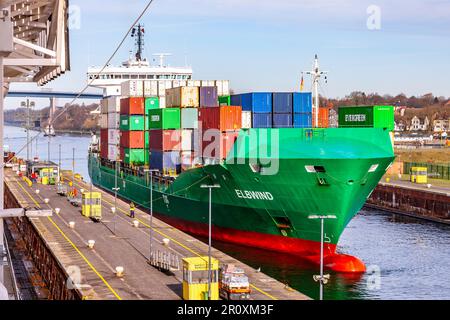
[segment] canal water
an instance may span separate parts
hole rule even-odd
[[[450,227],[433,223],[398,217],[383,212],[362,210],[350,223],[341,237],[338,248],[340,252],[358,256],[366,265],[369,271],[361,275],[352,275],[332,272],[329,283],[325,286],[324,299],[450,299]],[[319,285],[313,281],[313,275],[318,273],[318,268],[292,256],[232,245],[214,241],[214,246],[271,276],[314,299],[318,299]],[[58,163],[58,145],[61,144],[63,169],[72,169],[72,148],[75,148],[75,171],[81,174],[85,180],[89,179],[87,165],[87,153],[90,137],[61,135],[51,139],[51,160]],[[26,134],[21,128],[6,126],[5,131],[5,144],[14,152],[24,147]],[[39,136],[37,143],[33,142],[32,155],[37,155],[43,160],[47,159],[48,138]],[[26,157],[26,148],[19,156]]]

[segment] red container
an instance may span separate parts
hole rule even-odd
[[[125,157],[125,149],[124,147],[120,147],[120,160],[123,161],[124,161]]]
[[[150,130],[149,146],[151,150],[166,151],[181,151],[181,130]]]
[[[239,106],[222,106],[218,107],[199,108],[199,120],[202,124],[203,130],[213,129],[217,129],[222,132],[222,131],[239,130],[242,124],[242,108]]]
[[[120,114],[127,115],[144,115],[144,111],[145,99],[142,97],[132,97],[130,98],[122,98],[120,101]]]
[[[101,158],[106,159],[108,158],[108,129],[100,129],[100,154]]]
[[[144,131],[121,131],[120,142],[120,146],[126,148],[135,148],[142,149],[145,147],[144,138]]]
[[[212,138],[210,141],[206,140],[206,136],[203,137],[202,142],[202,156],[205,158],[209,158],[224,159],[227,157],[228,153],[233,147],[236,141],[240,131],[227,131],[223,132],[217,133],[212,136],[207,136]]]

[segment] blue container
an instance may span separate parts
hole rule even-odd
[[[201,108],[202,107],[215,107],[219,105],[218,100],[218,94],[217,87],[215,86],[207,86],[203,87],[200,87],[199,93],[200,99],[199,103]]]
[[[242,106],[242,111],[251,111],[255,113],[272,113],[272,93],[257,92],[259,93],[247,93],[236,95],[231,95],[231,105]]]
[[[296,113],[308,113],[312,112],[312,93],[310,92],[295,92],[297,93],[293,93],[293,112]]]
[[[150,169],[157,169],[163,172],[165,170],[171,169],[171,170],[175,169],[177,172],[181,172],[181,164],[180,155],[179,151],[170,151],[166,152],[157,150],[150,150]]]
[[[272,114],[270,113],[253,113],[252,116],[252,127],[255,128],[271,128],[272,126]]]
[[[293,117],[292,113],[288,113],[280,114],[282,113],[275,114],[274,112],[273,117],[273,123],[272,127],[275,128],[292,128],[293,124]]]
[[[311,128],[312,126],[312,113],[296,113],[298,114],[294,114],[293,121],[293,127],[296,128]]]
[[[293,94],[291,93],[273,93],[273,113],[280,113],[284,114],[293,112]]]

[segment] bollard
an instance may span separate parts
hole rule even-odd
[[[49,202],[49,198],[45,198],[44,201],[45,204],[48,204]]]
[[[138,228],[139,225],[139,221],[138,220],[134,220],[133,223],[134,227]]]
[[[111,207],[111,212],[114,214],[116,210],[116,208],[115,207]]]
[[[35,191],[36,194],[39,194],[40,192],[39,188],[38,190],[37,188]]]
[[[59,214],[60,212],[60,208],[55,208],[54,210],[56,214]]]
[[[82,188],[80,189],[80,193],[84,193],[85,190]]]
[[[74,221],[70,221],[69,223],[69,227],[72,229],[74,229],[75,225],[75,222]]]
[[[164,245],[167,246],[169,245],[170,241],[170,239],[165,238],[162,240]]]
[[[88,247],[91,249],[93,249],[95,244],[95,240],[88,240]]]
[[[433,186],[431,184],[427,184],[427,188],[431,188]]]
[[[122,266],[118,266],[114,269],[116,270],[116,275],[117,277],[121,277],[123,276],[124,268]]]

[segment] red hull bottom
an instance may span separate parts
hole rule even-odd
[[[310,262],[316,264],[320,264],[320,242],[295,238],[266,234],[255,232],[239,230],[228,228],[212,226],[212,238],[216,240],[242,245],[259,248],[272,251],[285,253],[303,257]],[[349,255],[336,253],[336,245],[324,243],[324,267],[330,270],[340,272],[365,272],[366,269],[364,263],[358,258]],[[159,214],[155,214],[162,220],[182,231],[203,237],[208,237],[208,226],[206,224],[178,219]]]

